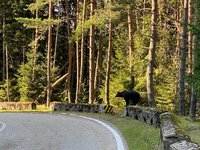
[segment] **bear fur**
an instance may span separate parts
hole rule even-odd
[[[140,99],[140,94],[138,92],[134,91],[129,91],[125,90],[121,92],[118,92],[115,97],[123,97],[126,103],[126,106],[131,105],[136,105]]]

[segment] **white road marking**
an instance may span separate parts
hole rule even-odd
[[[0,132],[4,129],[6,128],[6,124],[2,122],[0,122],[0,124],[3,126],[0,128]]]
[[[125,150],[125,149],[122,138],[121,137],[117,131],[115,130],[109,125],[103,122],[96,119],[83,116],[73,115],[75,114],[69,114],[72,116],[83,118],[89,120],[91,120],[95,122],[100,124],[109,130],[113,135],[116,141],[117,145],[117,150]]]

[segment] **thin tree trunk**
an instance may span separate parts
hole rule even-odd
[[[90,25],[90,38],[89,53],[89,103],[92,104],[93,104],[94,100],[94,37],[95,29],[94,25]],[[94,14],[94,2],[96,1],[92,0],[90,2],[90,16],[91,18]]]
[[[82,17],[82,29],[81,44],[81,49],[80,60],[81,58],[80,65],[80,70],[79,85],[77,95],[77,101],[80,101],[82,89],[83,87],[82,88],[83,79],[84,63],[85,62],[84,59],[85,59],[84,54],[85,56],[84,52],[85,48],[84,49],[85,41],[84,30],[84,26],[86,15],[86,6],[87,0],[84,0],[83,8]]]
[[[180,47],[181,41],[180,43],[181,32],[180,25],[179,21],[181,16],[181,13],[180,8],[181,10],[180,5],[180,1],[177,1],[176,4],[177,9],[176,20],[178,20],[178,22],[176,24],[177,31],[176,46],[175,60],[177,60],[177,62],[179,62],[180,53],[180,49],[181,45]],[[177,65],[177,66],[178,69],[178,65]],[[176,63],[177,64],[178,64],[179,63]]]
[[[191,32],[190,30],[189,32],[188,41],[189,45],[188,50],[189,48],[189,60],[190,64],[189,69],[189,73],[193,74],[194,76],[194,66],[195,62],[194,57],[195,59],[194,54],[195,54],[194,49],[196,46],[196,38],[192,38],[194,37],[192,33]],[[194,86],[192,83],[191,90],[191,98],[190,102],[189,115],[190,119],[195,120],[196,118],[196,111],[197,101],[197,97],[195,91]],[[188,23],[191,24],[193,20],[192,15],[193,17],[193,13],[192,0],[189,0],[188,5],[189,3],[188,10]],[[196,15],[196,12],[195,13]]]
[[[196,113],[197,101],[197,97],[195,93],[194,87],[192,87],[191,94],[191,98],[189,111],[189,115],[190,119],[195,120],[196,118]]]
[[[145,18],[146,4],[146,0],[143,0],[143,27],[142,25],[143,32],[145,29]]]
[[[50,106],[51,98],[52,91],[51,86],[52,88],[51,83],[51,58],[52,42],[52,28],[50,24],[49,23],[48,30],[48,44],[47,59],[47,107],[49,107]],[[51,19],[52,13],[52,4],[51,0],[49,0],[49,19]]]
[[[95,77],[94,86],[95,92],[95,96],[97,103],[99,100],[99,90],[101,82],[101,78],[102,64],[102,35],[100,30],[99,39],[99,43],[97,57],[97,62],[95,72]]]
[[[156,107],[154,91],[153,81],[154,67],[155,54],[156,48],[156,44],[157,40],[156,42],[157,26],[157,0],[152,0],[152,9],[151,26],[151,34],[149,50],[149,59],[147,69],[147,92],[148,102],[150,107]]]
[[[68,63],[69,61],[68,70],[68,77],[66,83],[67,81],[67,91],[66,95],[68,98],[68,102],[71,103],[72,101],[71,94],[72,88],[71,90],[71,85],[72,69],[72,56],[73,54],[72,49],[72,45],[73,44],[69,43],[69,39],[68,42]],[[69,4],[68,0],[66,0],[66,14],[67,28],[67,32],[68,38],[71,36],[70,21],[69,8]]]
[[[75,102],[77,103],[81,102],[78,100],[80,99],[79,96],[80,95],[79,90],[80,84],[79,86],[80,72],[80,54],[79,47],[80,41],[77,37],[76,44],[76,65],[77,71],[76,69],[77,74],[76,85],[76,97]],[[76,3],[76,27],[78,26],[79,20],[79,0],[77,0]]]
[[[110,13],[109,26],[109,41],[108,48],[107,59],[107,63],[106,76],[105,91],[105,99],[108,106],[110,104],[110,100],[109,96],[110,92],[109,94],[110,77],[111,61],[112,44],[112,32],[113,28],[111,16],[112,14],[110,9]],[[112,5],[112,0],[111,3]]]
[[[134,48],[133,33],[133,22],[132,9],[130,8],[128,8],[128,23],[129,39],[129,59],[130,75],[130,83],[132,88],[134,88],[135,83],[135,79],[133,73],[132,58],[133,56],[132,55]]]
[[[4,83],[5,79],[6,69],[5,71],[6,66],[5,63],[6,65],[5,60],[5,54],[6,56],[5,47],[5,18],[3,15],[3,69],[2,80]]]
[[[6,83],[7,87],[7,91],[6,89],[7,95],[7,100],[9,103],[10,99],[9,92],[10,94],[9,90],[10,92],[9,87],[9,66],[8,53],[8,46],[6,42],[5,46],[6,56],[6,79],[7,85]]]
[[[54,51],[53,64],[53,68],[57,67],[56,66],[56,61],[57,53],[58,41],[58,37],[59,33],[58,35],[59,31],[59,27],[57,27],[56,30],[55,44]]]
[[[185,77],[186,61],[187,45],[187,32],[188,16],[188,0],[184,0],[184,14],[183,23],[182,40],[182,46],[180,62],[179,75],[179,114],[180,116],[184,116],[185,114]]]
[[[33,51],[33,69],[32,78],[33,82],[35,78],[35,68],[37,59],[37,55],[38,43],[39,31],[37,27],[35,30],[35,45]],[[36,14],[35,12],[36,16],[36,19],[38,19],[38,9],[36,9]]]
[[[25,64],[25,47],[23,47],[22,50],[22,56],[23,54],[22,59],[22,64]]]

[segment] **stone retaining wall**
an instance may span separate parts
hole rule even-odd
[[[161,114],[165,111],[161,111],[154,108],[145,107],[133,106],[127,106],[126,110],[127,112],[126,111],[127,116],[131,117],[135,119],[146,123],[152,125],[156,127],[160,127],[160,114]]]
[[[0,105],[0,109],[3,110],[32,110],[36,109],[36,104],[32,102],[1,102]]]
[[[113,106],[104,104],[84,104],[66,103],[58,102],[54,101],[56,102],[51,102],[50,105],[50,110],[53,111],[73,111],[86,112],[103,113],[112,113],[113,111]]]
[[[191,142],[190,138],[186,135],[185,136],[177,125],[175,120],[176,120],[174,115],[171,113],[167,112],[162,114],[161,113],[160,119],[161,117],[161,129],[160,127],[161,135],[161,140],[163,144],[163,149],[166,150],[200,150],[200,147],[195,143]]]
[[[99,110],[99,105],[95,105],[81,104],[69,103],[55,102],[51,102],[50,105],[50,109],[53,111],[74,111],[89,112],[98,112]]]
[[[126,108],[126,116],[128,116],[135,119],[146,123],[152,125],[156,127],[160,127],[160,132],[161,140],[163,145],[163,149],[166,150],[200,150],[200,147],[195,143],[191,142],[190,138],[187,136],[181,133],[181,132],[180,128],[176,125],[175,116],[171,113],[165,111],[161,111],[154,108],[145,107],[133,106],[129,106],[127,107]]]

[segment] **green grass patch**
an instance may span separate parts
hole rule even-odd
[[[191,138],[192,142],[194,142],[200,145],[200,135],[199,137],[200,133],[200,120],[194,121],[191,120],[187,118],[180,118],[180,121],[179,126],[184,129],[186,134]]]

